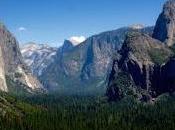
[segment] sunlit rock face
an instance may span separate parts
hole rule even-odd
[[[24,63],[23,60],[19,47],[17,40],[15,38],[7,29],[3,24],[0,24],[0,90],[8,92],[9,91],[9,87],[14,87],[8,84],[10,83],[7,82],[7,78],[13,80],[14,83],[22,86],[25,86],[25,89],[29,90],[31,92],[35,90],[42,89],[43,86],[40,83],[37,79],[33,76],[28,68]]]

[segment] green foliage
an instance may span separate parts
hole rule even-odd
[[[167,62],[170,56],[169,52],[164,50],[157,49],[155,48],[156,49],[151,49],[149,52],[149,54],[151,58],[151,59],[154,63],[158,65],[162,65],[163,63]]]
[[[114,83],[116,87],[118,87],[123,96],[128,96],[126,95],[132,96],[136,96],[135,90],[136,91],[134,86],[136,86],[134,84],[127,73],[123,72],[119,72],[121,73],[118,73],[117,78],[116,76],[116,80],[115,78],[113,85]]]
[[[115,82],[117,85],[118,86],[121,88],[126,88],[130,87],[132,83],[131,82],[130,78],[128,74],[124,72],[120,72],[117,76]]]
[[[27,89],[24,88],[29,88],[23,84],[20,83],[20,82],[12,80],[13,79],[9,78],[11,77],[6,75],[6,82],[10,93],[20,96],[21,95],[28,95],[29,94],[27,90]],[[17,72],[15,75],[20,76]]]
[[[127,35],[128,38],[132,38],[141,34],[139,32],[135,30],[135,31],[128,32]]]
[[[17,72],[15,74],[15,78],[21,78],[22,76],[22,74]]]
[[[34,105],[30,105],[30,104],[25,102],[20,99],[17,99],[17,97],[4,93],[0,92],[0,130],[2,129],[3,130],[25,130],[25,125],[23,121],[23,117],[24,119],[25,115],[28,115],[33,114],[34,112],[45,111],[41,108],[38,108],[38,107]]]
[[[161,96],[158,101],[153,104],[143,104],[134,100],[131,98],[125,98],[121,101],[117,103],[108,103],[105,97],[84,96],[80,96],[50,95],[44,95],[32,97],[23,97],[17,98],[6,95],[2,96],[6,99],[10,99],[12,105],[14,109],[14,113],[23,113],[18,116],[11,116],[11,113],[9,113],[4,117],[0,117],[0,129],[5,130],[117,130],[155,130],[159,129],[166,130],[175,129],[175,102],[174,97],[167,95]]]

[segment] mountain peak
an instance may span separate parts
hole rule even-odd
[[[27,52],[29,50],[33,51],[37,50],[48,49],[53,48],[55,47],[50,47],[49,45],[45,44],[38,44],[34,42],[29,42],[25,44],[20,47],[22,51],[24,51],[27,49]],[[56,49],[57,48],[55,48],[55,49]],[[22,52],[22,53],[23,53],[24,52]]]
[[[174,27],[175,23],[175,0],[168,0],[164,5],[162,13],[160,14],[156,23],[155,30],[154,28],[153,38],[155,38],[163,42],[169,46],[172,46],[174,44],[175,40],[175,25]]]
[[[75,45],[69,40],[65,40],[62,47],[61,46],[62,53],[66,52],[72,49]]]

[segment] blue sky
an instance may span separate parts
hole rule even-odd
[[[72,36],[83,36],[88,37],[95,34],[105,31],[112,30],[121,27],[139,23],[147,26],[154,25],[158,16],[162,9],[162,5],[167,0],[0,0],[0,21],[2,21],[17,38],[20,43],[25,43],[31,41],[39,43],[47,43],[53,46],[60,46],[64,40]]]

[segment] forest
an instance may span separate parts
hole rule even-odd
[[[40,95],[28,97],[19,97],[2,93],[1,94],[2,99],[0,105],[5,104],[6,111],[5,114],[1,114],[0,123],[0,129],[5,130],[142,130],[155,130],[159,129],[164,130],[171,130],[175,129],[175,101],[174,96],[169,94],[165,94],[161,96],[154,102],[146,103],[142,103],[136,100],[132,97],[127,97],[117,102],[108,102],[106,96],[88,96],[72,95],[70,96],[54,94],[55,95]]]

